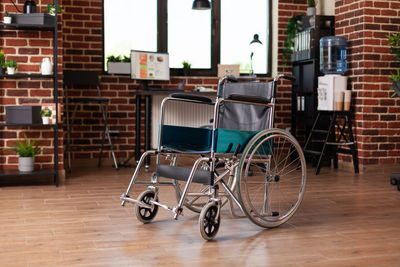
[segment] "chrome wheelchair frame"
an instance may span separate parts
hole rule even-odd
[[[206,240],[212,240],[219,230],[221,207],[229,201],[232,216],[241,216],[234,213],[233,202],[237,205],[243,214],[256,224],[262,227],[277,227],[291,218],[299,206],[304,194],[306,179],[306,169],[304,156],[300,146],[293,136],[282,130],[273,128],[275,107],[275,97],[278,80],[282,78],[293,80],[293,77],[283,74],[278,74],[272,82],[272,98],[268,100],[262,97],[241,95],[231,95],[227,98],[218,97],[215,103],[204,98],[181,94],[174,94],[162,100],[157,149],[143,152],[125,193],[120,198],[122,207],[128,202],[136,204],[135,211],[137,218],[144,223],[148,223],[154,219],[160,206],[174,214],[174,219],[178,219],[182,212],[184,206],[195,212],[200,212],[199,223],[201,236]],[[214,112],[212,128],[211,148],[208,152],[189,153],[162,146],[164,118],[166,103],[170,101],[180,101],[199,104],[214,105]],[[247,141],[244,149],[237,145],[233,154],[231,144],[225,153],[217,153],[215,132],[218,131],[220,107],[225,103],[234,103],[244,105],[262,106],[270,108],[269,115],[268,128],[254,133],[252,137]],[[170,207],[159,202],[159,186],[167,185],[175,187],[178,202],[176,206]],[[136,181],[145,160],[149,155],[156,155],[156,172],[153,173],[149,182]],[[177,158],[186,155],[200,154],[191,168],[177,167]],[[130,196],[134,184],[144,185],[149,187],[135,199]],[[275,200],[275,188],[286,190],[284,199]],[[218,81],[218,93],[225,81],[232,80],[232,77],[225,76]],[[169,165],[160,164],[161,156],[169,157]],[[174,179],[170,182],[161,182],[158,176]],[[198,183],[202,184],[202,188],[190,189],[191,185]],[[186,182],[182,191],[180,187],[181,182]],[[291,197],[287,193],[295,192],[299,192]],[[208,199],[205,203],[200,201],[204,197]],[[219,184],[224,189],[220,193]],[[221,164],[224,169],[221,173]],[[228,181],[223,180],[228,176]]]

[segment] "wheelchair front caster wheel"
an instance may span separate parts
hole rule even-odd
[[[220,216],[218,210],[218,206],[216,202],[208,202],[203,208],[200,214],[199,221],[200,232],[202,237],[206,240],[212,240],[216,235],[219,229],[220,223]]]
[[[143,223],[148,223],[152,221],[156,215],[158,211],[158,206],[156,205],[152,205],[152,208],[148,208],[139,206],[140,205],[135,205],[135,212],[137,219]],[[151,190],[146,190],[139,195],[138,200],[146,204],[151,205],[151,204],[150,200],[154,200],[158,202],[158,197],[156,200],[155,197],[155,192]]]

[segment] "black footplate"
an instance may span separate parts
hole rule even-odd
[[[156,172],[159,177],[169,178],[172,179],[184,181],[187,181],[191,171],[191,168],[179,167],[159,164],[156,168]],[[199,170],[197,170],[194,175],[193,182],[208,185],[213,185],[213,173],[209,171]]]

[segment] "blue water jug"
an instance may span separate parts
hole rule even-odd
[[[345,38],[341,36],[327,36],[320,39],[320,71],[325,74],[343,74],[347,70],[346,47],[346,43],[347,43]]]

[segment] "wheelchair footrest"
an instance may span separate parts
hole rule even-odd
[[[191,171],[191,168],[179,167],[175,166],[165,165],[160,164],[156,166],[156,172],[159,177],[169,178],[172,179],[184,181],[187,181]],[[192,181],[196,183],[198,183],[208,185],[213,185],[213,173],[209,171],[200,170],[196,170]]]

